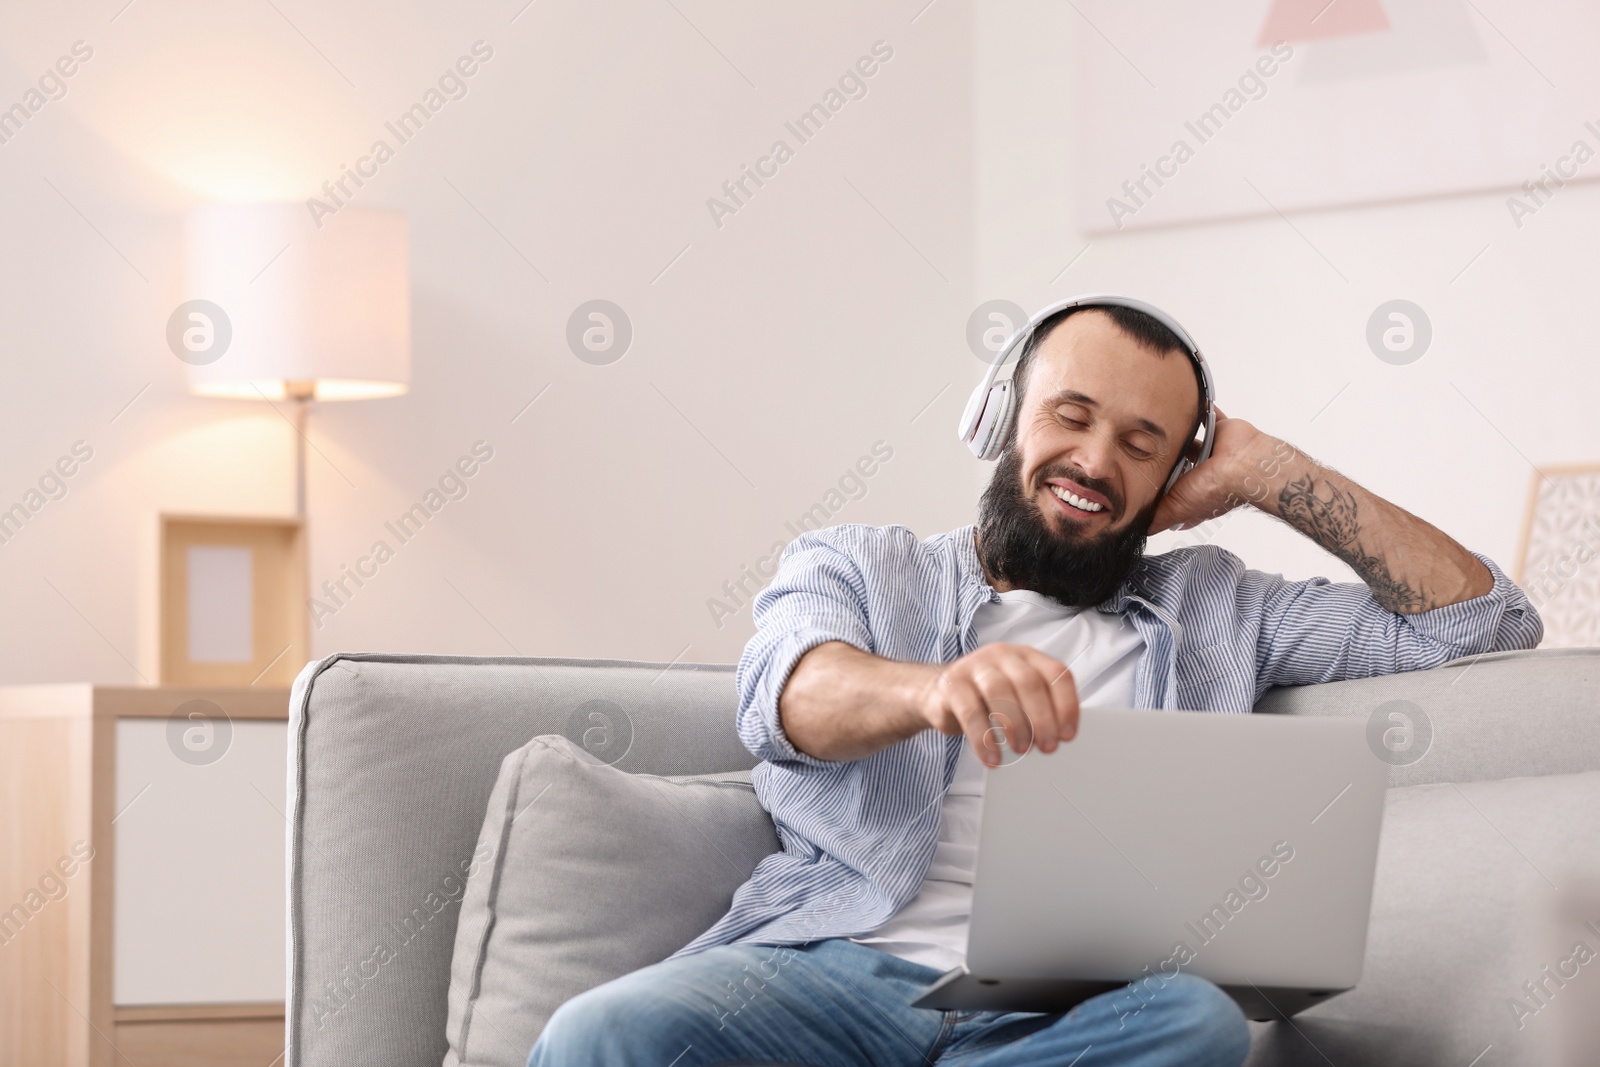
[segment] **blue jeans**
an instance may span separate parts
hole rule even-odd
[[[558,1009],[530,1054],[527,1067],[711,1067],[715,1065],[805,1065],[809,1067],[919,1067],[933,1063],[971,1067],[1083,1067],[1181,1065],[1185,1067],[1239,1067],[1249,1050],[1249,1030],[1236,1004],[1213,984],[1189,975],[1157,976],[1091,999],[1065,1013],[944,1012],[908,1006],[940,972],[846,940],[833,939],[802,946],[732,945],[647,967],[579,995]]]

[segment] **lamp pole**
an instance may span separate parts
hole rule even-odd
[[[290,380],[285,382],[286,395],[294,404],[295,456],[295,515],[303,520],[307,517],[307,441],[306,430],[309,405],[315,394],[315,381]]]
[[[299,534],[302,588],[300,592],[305,598],[306,605],[300,619],[305,625],[306,655],[311,655],[309,618],[311,595],[309,529],[307,502],[307,426],[309,405],[315,394],[315,382],[310,380],[286,380],[285,391],[294,406],[293,426],[295,433],[295,514],[300,524]]]

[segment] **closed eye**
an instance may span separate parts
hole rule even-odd
[[[1079,409],[1075,406],[1071,408],[1058,408],[1055,412],[1056,419],[1063,427],[1076,432],[1087,431],[1090,427],[1086,417],[1079,417]],[[1124,440],[1121,445],[1129,455],[1137,461],[1144,462],[1157,455],[1154,450],[1144,448],[1130,440]]]

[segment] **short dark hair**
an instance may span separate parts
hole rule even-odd
[[[1180,353],[1189,358],[1189,348],[1171,328],[1146,312],[1121,305],[1103,304],[1089,304],[1066,308],[1043,320],[1024,345],[1013,373],[1014,391],[1019,412],[1035,352],[1055,328],[1073,314],[1093,310],[1107,315],[1120,330],[1142,347],[1163,358],[1174,352]],[[1189,433],[1192,439],[1204,417],[1205,388],[1199,366],[1194,367],[1199,400],[1195,424]],[[1021,418],[1013,418],[1008,449],[1014,445]]]

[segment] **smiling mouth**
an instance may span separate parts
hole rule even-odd
[[[1047,486],[1056,497],[1062,501],[1071,509],[1088,514],[1103,512],[1106,508],[1102,504],[1084,499],[1058,485]]]

